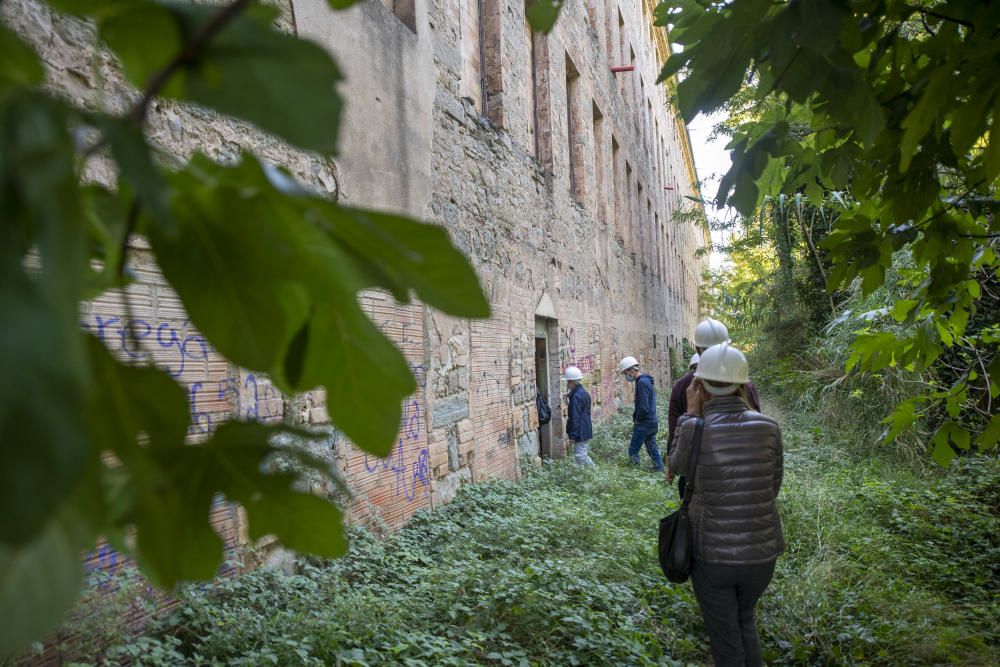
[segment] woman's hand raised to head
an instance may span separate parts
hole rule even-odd
[[[701,381],[700,379],[694,378],[686,390],[687,414],[698,416],[702,416],[702,397],[703,395]]]

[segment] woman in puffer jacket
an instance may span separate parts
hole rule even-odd
[[[776,498],[782,482],[783,458],[780,429],[776,421],[749,408],[744,386],[749,375],[745,356],[727,343],[709,348],[701,356],[695,378],[687,392],[687,413],[680,418],[668,462],[673,475],[688,474],[697,417],[703,417],[704,424],[689,510],[694,540],[692,583],[709,636],[716,667],[763,665],[755,618],[755,605],[772,579],[776,560],[785,547]]]

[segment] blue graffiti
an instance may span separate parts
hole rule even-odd
[[[398,438],[396,446],[389,456],[381,460],[381,466],[377,458],[373,464],[371,458],[366,452],[365,457],[365,468],[370,474],[378,471],[380,467],[382,471],[390,471],[395,473],[395,496],[404,495],[409,500],[413,500],[416,496],[418,488],[423,488],[425,493],[429,493],[430,478],[429,455],[427,448],[422,448],[419,452],[416,460],[412,462],[408,468],[404,459],[404,438]]]
[[[414,500],[417,493],[418,483],[427,492],[430,482],[429,452],[425,447],[420,452],[416,461],[411,464],[411,476],[409,485],[405,490],[405,495],[408,500]],[[397,476],[397,483],[400,481]]]
[[[244,416],[249,419],[259,420],[282,416],[279,410],[271,411],[271,405],[273,400],[281,396],[270,384],[263,385],[263,388],[259,387],[257,379],[253,374],[248,374],[244,381],[244,388],[248,388],[252,390],[252,404],[246,407]]]
[[[424,389],[427,387],[427,372],[425,366],[421,364],[410,363],[410,368],[418,387]]]
[[[197,382],[190,385],[188,389],[188,398],[191,414],[191,424],[188,432],[210,434],[213,429],[212,417],[208,412],[197,411],[197,401],[198,393],[204,384],[200,382]]]
[[[404,405],[401,429],[409,439],[416,440],[420,438],[421,432],[421,407],[418,400],[412,399],[405,402]]]
[[[217,400],[221,401],[226,399],[227,395],[234,395],[238,400],[239,394],[239,384],[238,379],[231,377],[227,377],[226,379],[218,382],[217,389]]]
[[[143,358],[140,349],[142,341],[153,338],[154,326],[147,320],[137,318],[126,320],[118,316],[104,317],[99,314],[94,314],[94,323],[81,322],[81,326],[86,330],[95,333],[96,337],[103,342],[113,334],[119,341],[121,349],[132,358]],[[177,350],[176,367],[162,365],[165,371],[172,377],[176,378],[183,374],[189,361],[195,362],[208,360],[210,348],[204,337],[196,334],[185,336],[169,323],[161,322],[155,327],[155,341],[160,350]],[[182,329],[188,326],[190,322],[184,321]]]

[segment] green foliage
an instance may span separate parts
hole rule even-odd
[[[7,319],[0,343],[0,365],[9,379],[0,390],[0,436],[6,452],[0,480],[0,617],[13,620],[0,630],[0,659],[42,635],[80,593],[80,554],[101,535],[135,558],[146,577],[167,589],[182,580],[213,577],[222,560],[222,544],[209,525],[209,506],[218,494],[246,508],[251,537],[274,534],[294,549],[330,557],[346,549],[339,510],[326,500],[297,489],[298,475],[270,465],[279,450],[297,460],[302,471],[328,475],[325,464],[273,443],[288,428],[236,423],[224,425],[198,447],[186,443],[190,419],[184,391],[171,377],[152,367],[137,340],[140,365],[125,365],[79,327],[80,303],[128,284],[129,237],[147,236],[158,264],[197,328],[229,361],[268,376],[285,393],[325,387],[333,424],[368,452],[384,455],[399,430],[402,399],[416,388],[404,358],[361,311],[356,297],[362,289],[383,288],[404,304],[412,298],[460,317],[488,317],[489,307],[471,267],[441,228],[395,216],[343,207],[308,193],[287,174],[248,155],[224,167],[199,154],[182,168],[168,169],[154,160],[142,128],[148,107],[157,96],[197,105],[246,121],[297,147],[329,154],[335,150],[343,101],[336,89],[340,71],[323,48],[273,28],[274,8],[247,0],[218,5],[122,0],[51,0],[52,8],[92,19],[100,42],[118,58],[125,76],[141,93],[135,105],[120,117],[64,99],[40,86],[46,69],[33,48],[5,26],[0,28],[0,305]],[[112,188],[83,182],[84,167],[98,155],[120,176]],[[330,0],[338,9],[355,3]]]
[[[183,588],[181,606],[137,639],[126,640],[88,658],[95,664],[113,664],[128,656],[143,664],[374,664],[518,665],[703,663],[710,659],[705,632],[689,585],[669,585],[658,571],[654,551],[656,521],[674,505],[677,492],[659,477],[624,465],[630,420],[619,414],[597,427],[592,449],[601,460],[593,470],[578,469],[566,461],[546,465],[523,482],[467,486],[449,506],[415,517],[407,527],[381,541],[359,529],[348,556],[335,562],[303,561],[297,575],[264,570],[217,582],[211,589]],[[839,439],[810,420],[781,418],[786,442],[786,478],[780,500],[788,548],[759,607],[759,624],[769,665],[993,664],[1000,655],[996,581],[991,569],[1000,557],[997,506],[1000,472],[996,459],[964,460],[958,470],[919,472],[887,457],[850,457]]]
[[[899,406],[890,435],[902,432],[910,416],[925,414],[924,405],[950,407],[948,421],[942,423],[935,441],[934,460],[947,465],[957,449],[990,442],[997,406],[988,407],[985,420],[959,418],[973,371],[991,394],[1000,383],[1000,365],[974,369],[970,365],[991,356],[995,345],[967,327],[979,314],[995,325],[997,310],[988,310],[979,287],[998,271],[1000,141],[996,133],[1000,45],[994,28],[1000,23],[1000,7],[996,3],[829,0],[702,2],[695,0],[673,0],[656,9],[660,25],[672,24],[671,39],[685,47],[665,63],[660,79],[686,72],[677,87],[679,106],[686,119],[734,100],[742,113],[730,126],[733,167],[722,179],[716,203],[731,204],[750,217],[767,198],[804,197],[815,207],[835,195],[845,204],[817,248],[829,269],[823,279],[831,293],[857,285],[866,295],[883,285],[896,253],[906,249],[920,275],[906,287],[906,310],[887,304],[905,326],[893,337],[877,333],[856,337],[849,367],[868,372],[897,367],[927,371],[944,355],[969,359],[950,388],[928,387],[913,405]]]
[[[526,9],[526,17],[533,29],[546,33],[550,32],[553,28],[564,3],[564,0],[531,0]]]

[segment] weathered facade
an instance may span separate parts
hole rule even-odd
[[[559,373],[569,363],[581,367],[598,417],[631,402],[631,389],[617,374],[617,361],[628,353],[638,358],[663,390],[670,385],[670,352],[695,325],[704,230],[676,219],[685,195],[696,194],[696,177],[685,127],[668,106],[665,89],[654,82],[669,49],[665,32],[651,25],[652,0],[568,2],[552,34],[533,34],[525,19],[525,0],[367,0],[344,12],[332,12],[325,0],[282,0],[280,26],[328,47],[346,76],[341,92],[347,102],[339,157],[331,160],[299,152],[247,126],[173,103],[156,103],[150,112],[149,135],[164,152],[183,161],[196,151],[230,161],[242,148],[290,169],[308,187],[354,205],[403,212],[441,224],[471,259],[494,310],[491,320],[457,320],[418,305],[399,306],[381,292],[365,295],[362,302],[375,323],[403,349],[420,387],[407,401],[397,445],[389,459],[377,460],[346,443],[332,428],[320,453],[333,459],[353,493],[351,520],[398,525],[416,510],[449,501],[463,482],[518,477],[520,461],[564,454]],[[135,250],[136,284],[129,288],[137,337],[188,391],[195,438],[233,417],[326,425],[328,421],[322,392],[284,397],[266,379],[227,364],[188,323],[184,311],[140,241]],[[52,87],[84,103],[124,112],[138,95],[121,80],[112,56],[95,49],[89,25],[54,15],[33,0],[7,0],[0,15],[44,53]],[[123,354],[128,354],[121,297],[109,294],[83,308],[81,323]],[[536,383],[551,399],[553,423],[539,430],[534,405]],[[233,545],[239,540],[234,513],[220,511],[218,523]],[[97,160],[89,168],[93,179],[114,182],[108,167]],[[109,569],[103,552],[94,552],[92,568]]]
[[[422,388],[407,406],[402,432],[393,459],[378,463],[348,448],[339,450],[346,478],[358,494],[353,516],[376,515],[394,524],[418,508],[448,501],[462,481],[517,476],[519,459],[563,455],[559,374],[570,363],[582,367],[599,415],[631,401],[631,391],[617,373],[617,360],[629,353],[640,359],[663,387],[669,384],[669,352],[692,327],[697,313],[700,260],[695,251],[706,242],[703,230],[675,219],[684,195],[695,194],[696,179],[685,127],[668,107],[665,89],[654,82],[668,51],[666,32],[651,25],[652,2],[567,3],[552,34],[533,34],[526,21],[524,0],[371,1],[342,14],[328,12],[323,0],[292,1],[294,29],[329,48],[345,71],[347,104],[341,157],[337,161],[341,198],[352,203],[401,211],[444,225],[474,264],[494,310],[491,320],[468,322],[418,308],[400,309],[377,295],[369,300],[373,317],[405,350]],[[539,431],[533,403],[536,382],[549,394],[554,416],[551,427]],[[301,413],[322,421],[318,395]]]

